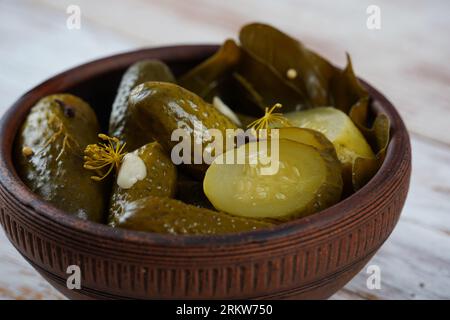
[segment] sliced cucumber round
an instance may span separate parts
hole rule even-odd
[[[308,215],[332,205],[340,200],[343,185],[341,174],[341,166],[338,160],[326,152],[321,151],[309,145],[285,139],[278,139],[278,148],[272,148],[273,141],[266,141],[267,149],[261,148],[260,142],[251,142],[229,151],[225,152],[221,158],[216,158],[206,172],[203,185],[205,194],[217,210],[226,212],[234,215],[255,218],[268,218],[284,220]],[[222,159],[246,159],[243,164],[229,164]],[[256,164],[251,164],[251,159],[257,159]]]
[[[333,156],[337,158],[336,151],[334,145],[327,139],[325,135],[318,131],[306,128],[292,127],[284,127],[279,129],[279,139],[285,139],[292,140],[297,142],[312,146],[321,151],[329,153]]]
[[[316,130],[324,134],[333,144],[336,150],[338,158],[343,164],[351,167],[356,158],[360,157],[365,158],[374,159],[375,155],[362,134],[347,114],[333,107],[319,107],[308,110],[288,113],[284,116],[295,126]]]

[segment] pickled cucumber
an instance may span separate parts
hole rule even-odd
[[[342,189],[341,167],[339,161],[328,153],[319,150],[309,145],[285,139],[280,139],[278,151],[274,147],[274,152],[278,152],[278,167],[270,174],[262,174],[263,163],[269,156],[276,165],[275,156],[270,151],[272,142],[267,140],[267,151],[261,148],[257,149],[259,142],[252,142],[229,151],[224,154],[225,159],[229,153],[234,153],[234,159],[245,158],[245,164],[220,164],[220,158],[216,158],[207,171],[204,180],[204,190],[206,195],[217,210],[226,212],[233,215],[255,218],[268,218],[284,220],[308,215],[330,206],[339,201]],[[259,157],[260,161],[252,165],[249,160]]]
[[[15,156],[18,173],[29,188],[36,193],[59,208],[82,219],[100,222],[104,220],[104,210],[106,202],[101,185],[90,179],[90,173],[83,168],[83,151],[86,145],[96,142],[99,126],[95,113],[88,104],[79,98],[69,94],[55,94],[41,99],[31,110],[17,136],[15,146]]]
[[[127,150],[134,150],[142,146],[147,143],[152,141],[152,136],[148,134],[146,130],[142,131],[137,130],[129,123],[128,100],[131,91],[136,86],[147,81],[154,81],[175,82],[175,79],[168,66],[159,60],[144,60],[135,63],[129,67],[123,76],[116,96],[112,107],[112,111],[110,116],[109,131],[109,135],[117,138],[123,142],[127,143]]]
[[[207,133],[207,129],[219,129],[225,137],[225,130],[229,128],[232,129],[237,128],[235,124],[211,105],[207,103],[195,94],[175,84],[158,82],[147,82],[135,88],[130,95],[129,106],[133,121],[133,125],[141,131],[148,131],[163,147],[170,154],[173,147],[179,143],[178,141],[172,141],[171,136],[175,129],[182,129],[190,137],[192,142],[190,163],[186,166],[195,176],[202,177],[208,166],[205,163],[195,164],[194,153],[195,149],[207,150],[206,148],[213,140]]]
[[[321,151],[327,152],[332,156],[337,159],[336,151],[334,146],[321,132],[314,130],[305,128],[289,127],[279,128],[279,138],[291,140],[309,145],[310,145]]]
[[[343,112],[333,107],[319,107],[303,111],[288,113],[284,116],[295,126],[316,130],[324,134],[334,145],[339,159],[344,165],[352,165],[354,161],[357,157],[370,158],[375,158],[374,154],[369,145],[362,134],[347,115]]]
[[[149,196],[149,197],[130,203],[124,208],[124,214],[117,221],[116,227],[134,230],[160,233],[179,234],[202,234],[207,235],[249,231],[258,229],[271,227],[273,224],[269,222],[231,216],[227,214],[193,206],[174,199]]]
[[[133,183],[132,181],[132,186],[122,187],[117,183],[114,184],[110,207],[109,222],[111,226],[115,226],[117,221],[124,212],[124,207],[129,203],[144,198],[148,196],[171,197],[175,195],[176,189],[177,173],[175,167],[160,145],[156,141],[143,146],[132,153],[134,155],[139,157],[145,165],[145,173],[143,178]],[[125,172],[125,159],[118,174],[118,180],[122,174],[129,175],[134,172]],[[136,167],[135,162],[130,165]]]

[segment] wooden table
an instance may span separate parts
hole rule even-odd
[[[365,269],[344,288],[334,295],[332,299],[450,299],[450,64],[449,20],[450,1],[427,1],[349,0],[338,6],[336,2],[311,0],[301,1],[238,0],[216,1],[197,0],[183,1],[175,0],[153,1],[136,0],[128,1],[24,1],[2,0],[0,4],[0,112],[4,112],[23,92],[55,73],[95,58],[140,47],[179,43],[218,43],[229,37],[235,37],[240,26],[249,21],[263,21],[272,24],[293,35],[337,64],[344,65],[344,52],[351,52],[356,72],[385,93],[398,108],[410,130],[413,150],[413,175],[409,196],[401,218],[394,232],[370,263],[381,267],[381,290],[368,290],[366,283],[368,275]],[[0,231],[0,299],[59,299],[63,297],[46,283],[19,255]],[[67,5],[77,3],[81,9],[81,30],[70,30],[66,28]],[[381,10],[381,30],[369,30],[366,26],[367,15],[366,10],[369,4],[377,4]]]

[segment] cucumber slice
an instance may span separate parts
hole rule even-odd
[[[297,142],[312,146],[321,151],[326,152],[337,159],[336,151],[334,145],[327,139],[325,135],[318,131],[310,129],[305,128],[291,127],[284,127],[279,129],[279,139],[285,139],[292,140]]]
[[[224,153],[223,159],[234,156],[234,159],[245,158],[245,164],[220,164],[220,158],[216,158],[206,172],[203,185],[205,194],[217,210],[226,212],[233,215],[255,218],[268,218],[284,220],[308,215],[323,209],[339,201],[342,190],[341,166],[338,160],[326,152],[321,151],[309,145],[285,139],[279,139],[278,170],[274,170],[271,175],[264,175],[262,169],[268,167],[262,164],[273,155],[262,150],[257,150],[259,142],[251,142]],[[259,156],[260,161],[256,164],[249,164],[249,159],[254,159]],[[267,141],[267,150],[270,151],[273,142]]]
[[[334,145],[339,159],[343,165],[351,167],[356,158],[362,157],[363,158],[373,159],[376,157],[362,134],[349,117],[344,112],[332,107],[319,107],[308,110],[288,113],[284,116],[295,126],[316,130],[324,134]]]

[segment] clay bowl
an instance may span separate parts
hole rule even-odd
[[[101,123],[105,129],[114,96],[122,74],[129,65],[144,58],[156,58],[167,62],[176,74],[180,74],[217,50],[218,46],[192,45],[145,49],[109,57],[82,65],[55,76],[27,92],[10,108],[1,121],[0,138],[0,221],[10,241],[31,265],[57,289],[69,298],[155,298],[159,299],[200,298],[327,298],[343,286],[360,271],[388,237],[398,221],[408,190],[411,166],[410,142],[405,126],[392,104],[374,88],[365,83],[374,100],[373,108],[375,113],[384,112],[391,120],[391,140],[383,166],[372,180],[358,192],[337,204],[317,214],[266,230],[219,236],[174,236],[122,230],[76,219],[40,199],[24,185],[16,173],[11,155],[14,138],[29,110],[41,97],[58,92],[69,92],[84,98],[95,108]],[[81,289],[69,290],[66,286],[68,265],[80,265],[82,276]]]

